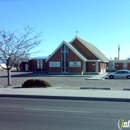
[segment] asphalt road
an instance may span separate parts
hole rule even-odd
[[[94,88],[92,87],[100,88],[102,87],[107,88],[111,88],[111,90],[123,90],[125,88],[130,88],[130,80],[124,79],[112,79],[104,80],[86,80],[91,76],[84,75],[86,76],[58,76],[44,75],[43,73],[37,72],[33,73],[29,72],[12,72],[12,85],[17,87],[21,86],[21,84],[28,79],[36,78],[38,79],[42,79],[48,82],[54,87],[60,87],[64,89],[80,89],[82,87],[87,87]],[[6,72],[0,72],[0,87],[6,86],[7,84],[7,76]]]
[[[118,125],[117,127],[118,120],[123,117],[126,121],[129,120],[130,114],[130,104],[125,102],[126,103],[120,102],[107,102],[83,101],[61,100],[52,100],[34,99],[30,99],[10,98],[0,98],[0,130],[118,130]]]

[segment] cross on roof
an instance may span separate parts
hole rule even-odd
[[[80,32],[77,30],[75,32],[77,37],[77,34]]]

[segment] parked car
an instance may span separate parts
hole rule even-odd
[[[125,78],[130,79],[130,71],[128,70],[118,70],[118,71],[110,73],[107,74],[107,78],[113,79],[116,78]]]

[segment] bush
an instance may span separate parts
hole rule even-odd
[[[42,69],[40,68],[38,69],[36,70],[38,71],[42,71]]]
[[[26,81],[22,84],[23,89],[24,88],[37,88],[44,87],[42,88],[51,87],[51,85],[47,82],[43,80],[35,79],[30,79]]]

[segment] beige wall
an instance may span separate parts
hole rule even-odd
[[[130,60],[112,60],[114,61],[110,61],[108,65],[109,69],[108,67],[109,70],[116,69],[118,70],[123,69],[129,69],[130,71]]]

